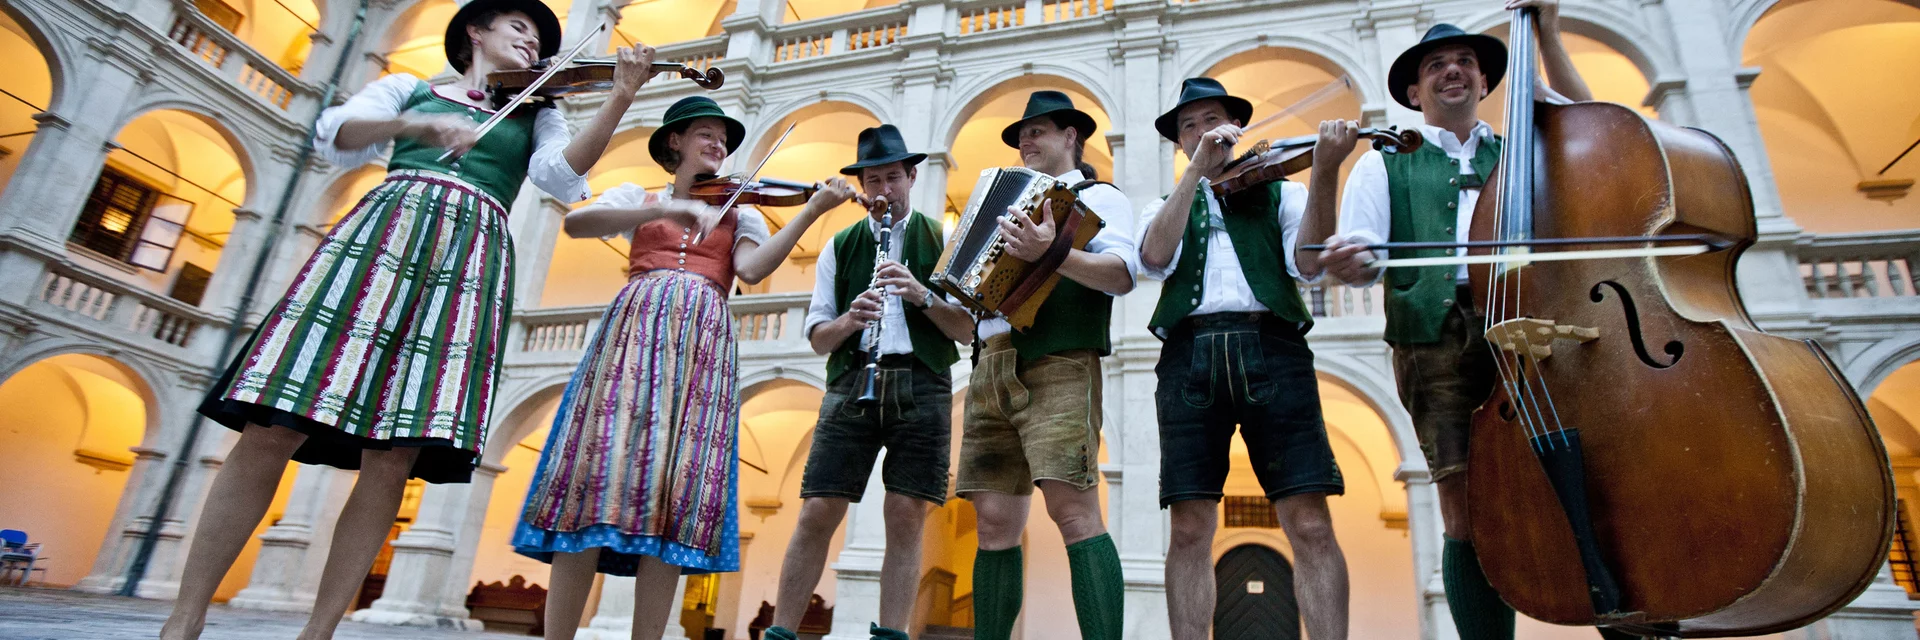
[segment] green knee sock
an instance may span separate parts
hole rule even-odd
[[[1103,534],[1069,545],[1067,549],[1071,576],[1072,592],[1082,640],[1119,640],[1122,634],[1124,586],[1122,573],[1116,547],[1108,534]]]
[[[1021,548],[1016,546],[1008,549],[995,551],[978,550],[974,566],[975,640],[1008,640],[1011,636],[1023,599],[1023,561]]]
[[[798,640],[794,632],[783,627],[778,626],[774,626],[766,629],[765,633],[763,637],[767,640]]]
[[[870,634],[871,640],[911,640],[908,634],[903,631],[880,626],[876,623],[870,623]]]
[[[1515,633],[1515,613],[1490,585],[1478,562],[1477,555],[1471,543],[1445,538],[1442,561],[1442,575],[1450,611],[1461,640],[1513,640]]]

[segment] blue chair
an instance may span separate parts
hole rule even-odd
[[[46,558],[40,555],[40,544],[28,542],[28,535],[23,531],[8,529],[0,531],[0,583],[4,583],[15,571],[20,571],[20,578],[14,583],[23,586],[30,580],[32,572],[41,571],[43,581],[47,570],[43,567],[36,567],[37,562]]]

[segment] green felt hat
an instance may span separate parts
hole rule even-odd
[[[867,128],[859,133],[857,145],[857,161],[839,170],[844,175],[857,175],[865,168],[903,162],[908,168],[918,164],[927,158],[927,154],[910,152],[897,128],[889,124],[884,124],[877,127]]]
[[[1178,143],[1178,114],[1186,105],[1205,100],[1217,100],[1224,106],[1230,118],[1237,119],[1244,125],[1250,121],[1252,106],[1248,100],[1230,95],[1217,80],[1205,77],[1184,79],[1177,103],[1169,110],[1155,119],[1154,124],[1158,132],[1167,139]]]
[[[1076,109],[1070,97],[1063,92],[1051,90],[1034,91],[1029,97],[1025,110],[1021,118],[1004,129],[1001,136],[1006,145],[1017,149],[1019,145],[1019,129],[1025,123],[1039,117],[1054,115],[1068,120],[1068,125],[1077,129],[1084,140],[1090,139],[1096,125],[1092,117],[1086,113]]]
[[[742,142],[745,134],[744,125],[726,114],[716,102],[704,96],[691,96],[682,99],[670,106],[666,112],[662,125],[655,129],[650,136],[648,146],[650,156],[663,166],[670,163],[665,159],[668,153],[667,140],[670,134],[682,131],[694,120],[705,117],[719,118],[725,123],[727,134],[726,148],[730,156]]]

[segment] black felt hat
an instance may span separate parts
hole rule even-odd
[[[1192,103],[1204,100],[1217,100],[1224,106],[1230,118],[1239,120],[1244,125],[1250,121],[1253,107],[1248,100],[1230,95],[1217,80],[1205,77],[1196,77],[1184,80],[1177,103],[1169,110],[1155,119],[1154,124],[1158,132],[1167,139],[1178,143],[1178,114],[1183,108]]]
[[[742,142],[745,134],[744,125],[726,114],[716,102],[704,96],[690,96],[677,101],[667,109],[662,125],[655,129],[650,136],[648,146],[649,155],[663,166],[670,164],[666,157],[668,152],[667,141],[669,135],[686,129],[694,120],[705,117],[719,118],[724,122],[727,130],[726,148],[730,156]]]
[[[1077,129],[1083,140],[1090,139],[1096,125],[1092,117],[1086,113],[1076,109],[1070,97],[1063,92],[1051,90],[1034,91],[1030,96],[1021,119],[1004,128],[1001,137],[1006,145],[1017,149],[1019,145],[1019,129],[1024,123],[1039,117],[1053,115],[1067,119],[1068,125]]]
[[[459,9],[448,24],[443,40],[443,46],[446,57],[460,73],[466,73],[467,65],[456,62],[458,53],[468,51],[471,46],[466,33],[466,27],[478,15],[484,12],[497,11],[505,12],[516,11],[526,14],[535,24],[539,32],[539,57],[543,59],[550,58],[558,53],[562,38],[561,24],[551,9],[538,0],[473,0]]]
[[[1470,34],[1451,24],[1442,23],[1435,25],[1426,32],[1421,41],[1398,56],[1390,68],[1388,82],[1393,99],[1407,108],[1419,111],[1419,107],[1411,104],[1406,89],[1418,83],[1420,63],[1426,54],[1439,47],[1456,44],[1465,45],[1474,50],[1481,70],[1487,79],[1486,90],[1490,91],[1499,84],[1507,67],[1507,50],[1505,44],[1497,38],[1480,34]]]
[[[894,125],[884,124],[877,127],[867,128],[859,133],[857,147],[857,161],[839,170],[844,175],[857,175],[865,168],[905,161],[905,166],[911,167],[925,160],[928,155],[908,151],[901,134]]]

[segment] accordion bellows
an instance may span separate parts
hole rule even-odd
[[[983,170],[935,271],[934,282],[979,316],[1005,317],[1015,329],[1023,330],[1031,326],[1035,315],[1059,280],[1058,268],[1073,248],[1084,248],[1100,228],[1100,219],[1077,199],[1071,186],[1037,171],[1016,167]],[[1010,207],[1038,220],[1047,210],[1042,203],[1053,201],[1051,209],[1056,233],[1054,244],[1034,263],[1005,254],[1005,241],[998,222]]]

